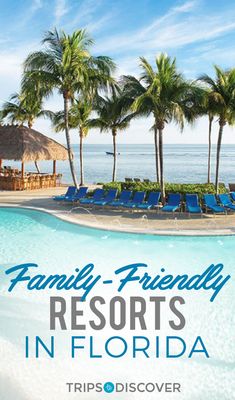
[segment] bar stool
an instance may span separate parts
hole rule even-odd
[[[40,177],[41,176],[37,175],[35,177],[35,188],[38,189],[40,188]]]
[[[56,185],[61,186],[62,174],[57,174],[56,177],[56,181],[55,186],[58,186]]]
[[[20,177],[15,177],[14,182],[15,189],[13,190],[21,190],[21,185],[22,187],[21,182],[22,182]]]
[[[44,188],[46,187],[46,177],[45,176],[41,176],[41,187]]]

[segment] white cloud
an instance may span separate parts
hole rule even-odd
[[[144,29],[142,33],[144,34],[148,32],[150,32],[154,29],[161,26],[167,21],[171,20],[173,17],[176,18],[182,14],[186,14],[195,9],[198,4],[197,0],[193,1],[189,1],[184,3],[179,6],[174,7],[170,8],[168,12],[164,15],[161,17],[157,19],[149,26]]]
[[[196,1],[190,1],[186,2],[181,5],[177,6],[172,9],[175,12],[188,12],[193,10],[198,4],[199,3],[195,0]]]
[[[20,85],[22,70],[23,61],[30,52],[34,50],[38,47],[38,43],[34,42],[32,42],[25,44],[21,44],[18,46],[12,46],[0,51],[0,85],[1,89],[0,104],[8,99],[9,95],[13,92],[18,91]]]
[[[234,13],[221,13],[218,15],[209,14],[206,18],[199,13],[192,12],[197,3],[195,2],[188,2],[183,5],[169,10],[165,15],[157,19],[151,24],[131,33],[128,32],[109,37],[96,45],[96,52],[113,52],[111,53],[142,51],[155,51],[173,49],[188,45],[213,39],[235,30]]]
[[[43,3],[42,0],[35,0],[32,2],[31,11],[34,12],[43,7]]]
[[[24,13],[23,14],[18,20],[19,22],[13,26],[15,31],[19,29],[24,27],[35,15],[43,6],[43,1],[41,0],[33,0],[31,5],[32,6],[27,9],[24,9]]]
[[[205,15],[205,9],[200,11],[199,0],[185,2],[172,8],[162,16],[132,32],[129,31],[130,27],[126,25],[126,31],[122,30],[122,34],[110,36],[110,33],[102,37],[95,48],[98,54],[116,54],[115,59],[119,67],[118,74],[131,74],[135,75],[139,74],[138,61],[138,56],[143,55],[150,60],[161,50],[173,51],[178,48],[192,44],[188,51],[188,56],[178,57],[184,73],[196,77],[198,67],[202,70],[214,61],[220,64],[235,62],[235,57],[232,47],[232,40],[225,45],[221,36],[235,30],[235,10],[231,7],[229,11],[225,10],[218,15],[212,12]],[[111,23],[116,24],[118,10],[113,11],[110,7],[106,14],[100,12],[99,7],[105,2],[101,0],[71,0],[70,5],[64,0],[57,0],[53,3],[52,18],[58,22],[65,21],[64,27],[69,31],[79,27],[87,26],[89,32],[98,32],[107,27]],[[39,46],[39,41],[15,45],[15,37],[11,46],[8,38],[7,49],[4,43],[6,34],[4,33],[2,46],[6,49],[0,51],[0,83],[1,91],[0,102],[7,100],[10,94],[18,89],[20,82],[23,61],[27,54]],[[208,122],[204,118],[199,121],[194,129],[186,127],[182,136],[173,124],[166,128],[165,143],[207,143],[207,134]],[[119,136],[120,143],[153,143],[153,135],[148,131],[153,121],[149,118],[133,121],[129,129]],[[14,31],[20,30],[43,6],[43,0],[34,0],[23,16],[18,18],[20,26],[14,25]],[[64,135],[54,135],[49,120],[38,119],[35,126],[38,130],[50,135],[63,143]],[[91,143],[106,143],[112,139],[110,135],[101,135],[97,131],[90,134],[87,141]],[[61,97],[55,95],[46,102],[45,107],[50,109],[57,110],[62,108],[63,104]],[[224,143],[234,142],[235,137],[230,128],[225,127]],[[214,126],[213,140],[216,141],[217,135],[217,125]],[[73,135],[73,140],[77,141],[77,135]],[[121,10],[120,15],[126,10]],[[113,32],[111,27],[109,32]]]
[[[109,13],[98,19],[96,19],[93,23],[93,21],[87,24],[86,26],[86,30],[90,33],[92,33],[100,31],[107,27],[107,22],[112,20],[114,16],[113,13]]]
[[[80,1],[80,6],[76,9],[76,13],[73,18],[70,19],[69,23],[66,24],[66,28],[70,29],[72,28],[83,27],[89,23],[93,22],[94,24],[97,18],[96,12],[98,7],[102,4],[102,0],[82,0],[84,1]],[[91,21],[93,16],[95,16],[95,21]]]
[[[227,68],[233,66],[235,63],[235,55],[233,45],[233,43],[229,42],[222,46],[221,42],[212,42],[207,45],[203,46],[196,47],[193,51],[191,57],[188,58],[187,62],[193,65],[202,64],[208,65],[217,64],[223,67]]]
[[[55,15],[55,20],[54,24],[57,25],[59,24],[63,16],[67,14],[69,10],[66,3],[66,0],[56,0],[55,6],[54,17]]]

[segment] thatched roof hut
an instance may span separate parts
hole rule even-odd
[[[25,162],[45,160],[68,160],[68,153],[66,148],[54,140],[49,138],[37,131],[24,126],[10,125],[0,126],[0,159],[11,160],[19,160],[23,163]]]

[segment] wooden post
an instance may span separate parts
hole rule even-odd
[[[24,162],[22,162],[21,167],[21,177],[24,178]]]
[[[24,190],[25,189],[24,180],[24,162],[22,162],[21,165],[21,179],[20,190]]]
[[[2,161],[4,160],[0,159],[0,170],[2,167]]]
[[[56,160],[53,160],[53,184],[55,188],[56,186]]]
[[[54,160],[53,163],[53,175],[56,175],[56,160]]]

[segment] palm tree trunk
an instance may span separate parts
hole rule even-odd
[[[156,174],[156,178],[158,184],[159,182],[159,172],[160,168],[159,161],[159,154],[158,137],[158,130],[155,122],[154,131],[154,136],[155,152],[155,162]]]
[[[217,146],[216,164],[216,175],[215,182],[216,194],[220,193],[219,192],[219,172],[220,156],[221,146],[222,140],[223,130],[225,123],[226,122],[220,121],[219,124],[219,130]]]
[[[41,172],[39,167],[37,161],[34,162],[35,166],[36,169],[38,174],[42,173]]]
[[[67,145],[68,153],[70,168],[71,173],[74,185],[77,187],[78,187],[77,179],[76,177],[73,159],[73,156],[71,146],[69,130],[68,118],[68,114],[69,100],[67,96],[65,94],[64,97],[64,113],[65,131]]]
[[[83,186],[84,182],[84,178],[83,163],[83,133],[81,128],[80,130],[80,186]]]
[[[163,206],[165,203],[165,192],[164,175],[163,157],[163,130],[161,127],[159,130],[159,152],[160,170],[160,180],[161,192]]]
[[[116,179],[116,171],[117,157],[116,140],[116,133],[117,135],[116,129],[114,129],[112,130],[113,144],[113,151],[114,155],[112,156],[114,157],[113,164],[113,168],[112,181],[113,183]]]
[[[37,161],[34,162],[35,166],[36,169],[38,174],[42,173],[41,172],[39,167]],[[32,129],[33,124],[33,120],[28,120],[28,128],[31,129]]]
[[[211,165],[211,140],[212,128],[213,116],[209,116],[209,131],[208,140],[209,138],[208,143],[208,170],[207,183],[210,184]]]

